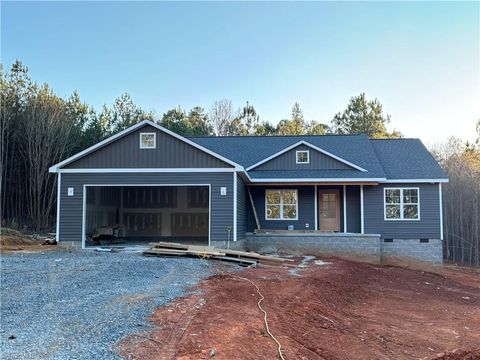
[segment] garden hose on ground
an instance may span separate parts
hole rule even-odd
[[[275,342],[277,345],[277,349],[279,356],[281,360],[285,360],[282,351],[282,345],[272,333],[270,329],[268,324],[267,313],[261,305],[265,298],[261,292],[259,286],[251,280],[247,278],[236,275],[229,273],[227,273],[220,269],[216,268],[214,271],[221,274],[249,282],[253,286],[255,287],[256,291],[260,297],[259,301],[257,302],[257,306],[264,314],[263,318],[265,327],[268,334]],[[199,254],[199,257],[208,267],[212,268],[210,264],[205,260],[207,259],[206,255]]]

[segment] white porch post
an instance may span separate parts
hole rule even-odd
[[[440,238],[443,242],[444,239],[443,228],[443,209],[442,190],[442,183],[439,183],[439,203],[440,221]]]
[[[315,228],[316,232],[318,229],[318,198],[317,185],[314,185],[314,198],[315,196],[314,203],[314,213],[315,221],[314,220]]]
[[[237,173],[233,171],[233,242],[237,241]]]
[[[346,209],[347,204],[346,195],[346,185],[343,185],[343,215],[344,231],[342,232],[346,233],[348,232],[347,229],[347,207]]]
[[[360,185],[360,202],[361,228],[361,233],[364,234],[364,198],[363,185]]]

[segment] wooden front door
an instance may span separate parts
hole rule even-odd
[[[322,231],[330,231],[328,232],[340,231],[340,215],[339,190],[319,190],[319,230]]]

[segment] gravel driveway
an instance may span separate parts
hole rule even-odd
[[[181,258],[154,258],[144,257],[139,253],[102,253],[91,251],[72,252],[54,251],[45,253],[1,255],[1,304],[0,349],[1,359],[117,359],[114,348],[115,342],[130,333],[149,329],[147,318],[155,308],[185,294],[185,288],[210,275],[209,267],[199,259]]]

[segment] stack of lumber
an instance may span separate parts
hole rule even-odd
[[[236,262],[241,265],[250,266],[258,264],[256,263],[266,264],[291,262],[294,260],[283,258],[263,255],[253,252],[249,252],[211,247],[207,246],[190,245],[184,244],[164,242],[159,242],[157,243],[151,243],[152,247],[148,250],[144,251],[144,255],[149,256],[186,256],[197,257],[227,261]]]

